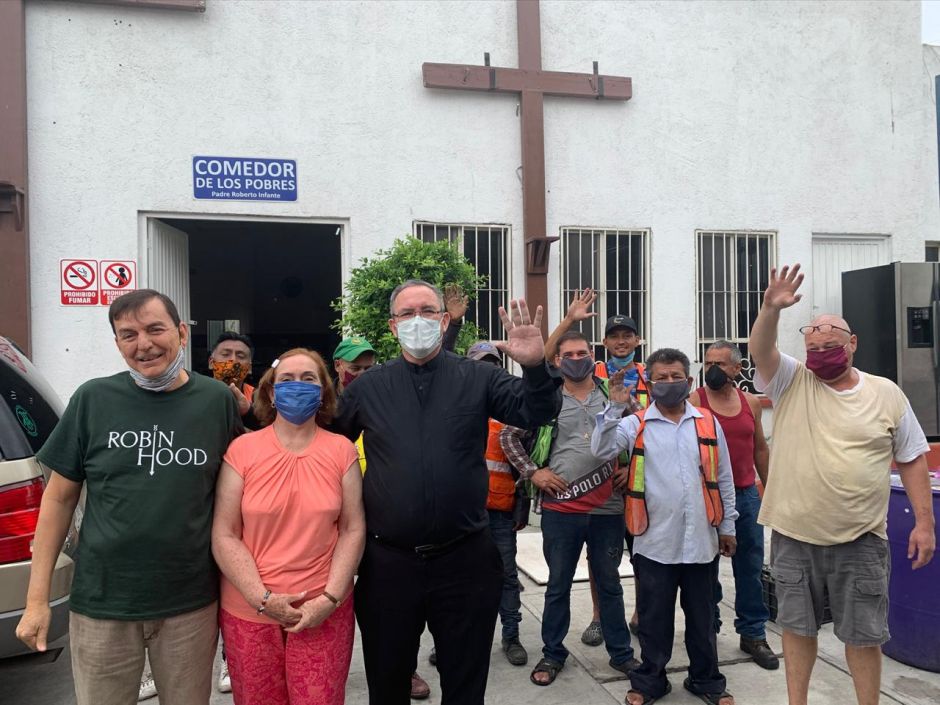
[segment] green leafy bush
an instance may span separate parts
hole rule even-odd
[[[389,329],[389,297],[396,286],[409,279],[423,279],[443,289],[446,284],[458,284],[472,301],[476,297],[477,289],[484,284],[484,278],[477,275],[473,266],[455,246],[446,241],[427,243],[412,237],[396,240],[391,248],[377,251],[373,257],[361,259],[359,266],[353,269],[344,296],[332,303],[340,317],[333,326],[343,335],[359,335],[365,337],[375,348],[380,362],[400,355],[400,345]],[[464,354],[469,346],[487,335],[468,320],[464,325],[456,344],[455,353]]]

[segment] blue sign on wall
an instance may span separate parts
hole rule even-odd
[[[283,159],[193,156],[193,186],[195,199],[269,201],[297,201],[297,176],[296,161]]]

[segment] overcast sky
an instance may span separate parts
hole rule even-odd
[[[922,0],[922,41],[926,43],[940,45],[940,0]]]

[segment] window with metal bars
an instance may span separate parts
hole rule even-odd
[[[561,313],[563,317],[573,298],[585,288],[593,288],[599,296],[592,309],[599,315],[581,323],[580,330],[591,340],[596,360],[606,360],[606,351],[602,343],[605,322],[612,315],[625,315],[633,318],[637,325],[639,338],[646,338],[649,300],[648,295],[648,230],[630,230],[575,227],[563,227],[561,231],[562,290]],[[638,361],[644,358],[644,350],[638,346],[636,353]]]
[[[476,324],[482,334],[493,340],[505,340],[505,331],[498,316],[498,308],[507,304],[510,292],[508,250],[510,239],[510,227],[506,225],[441,223],[414,221],[414,236],[425,242],[447,241],[458,245],[463,253],[475,268],[478,275],[485,277],[485,284],[477,292],[466,313],[466,319]]]
[[[748,356],[747,345],[751,328],[762,304],[764,292],[768,285],[770,269],[775,266],[775,232],[719,232],[698,230],[696,234],[697,244],[697,300],[698,318],[697,345],[698,361],[703,361],[706,350],[711,343],[723,339],[738,344],[744,358],[741,378],[736,382],[742,389],[753,392],[753,368]]]

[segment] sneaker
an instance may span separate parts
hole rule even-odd
[[[154,697],[157,693],[154,679],[152,673],[145,673],[140,682],[140,685],[138,698],[138,702]]]
[[[600,621],[592,621],[586,628],[582,634],[581,642],[589,646],[600,646],[604,641]]]
[[[436,655],[436,648],[432,647],[428,657],[428,661],[432,666],[436,666],[437,662]]]
[[[641,663],[637,658],[631,658],[622,663],[615,664],[612,660],[608,662],[610,667],[626,675],[630,675],[630,672],[640,667]]]
[[[220,693],[227,693],[232,691],[232,687],[231,682],[228,665],[226,660],[222,660],[221,663],[219,677],[217,685],[217,688]]]
[[[775,670],[779,668],[779,659],[774,653],[767,643],[766,639],[750,639],[742,636],[740,640],[740,649],[753,657],[755,663],[762,668],[769,670]]]
[[[427,699],[430,694],[430,688],[427,682],[416,672],[414,672],[411,677],[411,687],[410,698],[414,700],[420,700]]]
[[[527,664],[528,656],[527,652],[520,642],[518,638],[502,639],[502,648],[509,663],[516,666],[522,666]]]

